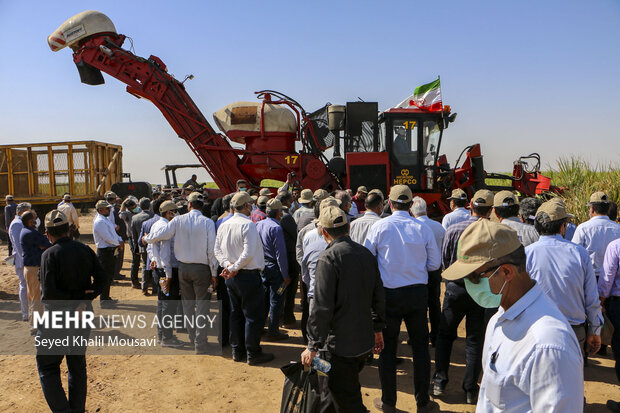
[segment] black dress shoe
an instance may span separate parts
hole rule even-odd
[[[478,396],[478,392],[476,391],[466,391],[466,403],[471,405],[475,405],[477,404]]]
[[[267,353],[261,352],[257,354],[252,356],[248,356],[248,363],[250,366],[254,366],[259,364],[266,363],[274,359],[274,354],[272,353]]]
[[[429,401],[424,405],[420,406],[419,404],[417,407],[417,413],[438,412],[439,410],[439,404],[434,401]]]
[[[243,353],[233,353],[232,357],[234,362],[243,362],[247,361],[247,353],[245,352],[241,352]]]
[[[616,413],[620,413],[620,402],[617,402],[612,400],[608,400],[606,404],[606,407],[612,412]]]
[[[272,335],[270,334],[266,334],[262,339],[263,341],[272,342],[285,340],[289,338],[289,336],[287,333],[279,332],[277,333]]]
[[[173,337],[166,339],[162,339],[161,342],[162,347],[179,348],[183,347],[186,344],[175,337]]]

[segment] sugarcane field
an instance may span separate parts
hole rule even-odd
[[[614,119],[618,110],[620,5],[613,2],[406,2],[199,2],[100,2],[72,0],[60,3],[1,1],[0,32],[4,36],[0,82],[5,102],[0,113],[0,328],[0,412],[278,412],[282,413],[443,412],[620,412],[620,153]]]

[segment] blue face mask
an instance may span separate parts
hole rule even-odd
[[[140,212],[140,208],[139,207],[135,207],[132,211],[133,213],[137,213]]]
[[[467,278],[464,279],[466,289],[468,293],[477,304],[484,308],[497,308],[500,304],[502,296],[502,292],[506,284],[505,281],[498,294],[492,293],[489,282],[489,279],[494,276],[501,267],[498,267],[492,275],[488,277],[481,277],[476,285]]]
[[[247,190],[247,188],[243,187],[244,188],[239,188],[239,191],[244,192],[248,191]]]

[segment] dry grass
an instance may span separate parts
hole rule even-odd
[[[620,166],[611,164],[607,165],[592,165],[586,161],[578,157],[571,157],[558,160],[556,169],[544,172],[543,174],[550,177],[553,185],[568,188],[559,196],[563,199],[567,206],[568,211],[576,216],[575,223],[580,223],[589,219],[587,204],[592,193],[599,191],[605,191],[613,202],[618,202],[620,199]]]

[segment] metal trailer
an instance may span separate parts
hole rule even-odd
[[[92,207],[97,199],[101,199],[106,190],[110,190],[114,183],[122,181],[122,146],[96,141],[77,141],[47,143],[0,145],[0,201],[4,207],[4,199],[7,194],[12,194],[17,203],[28,202],[34,205],[39,216],[55,207],[60,201],[64,193],[70,193],[75,207]],[[0,221],[4,223],[4,208],[0,208]],[[4,232],[3,224],[0,231]]]

